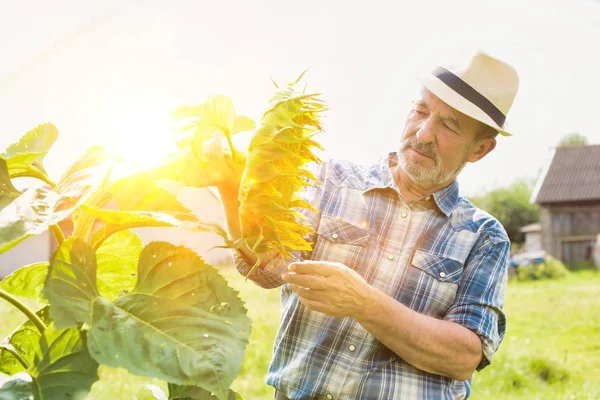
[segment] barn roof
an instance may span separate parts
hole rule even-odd
[[[583,201],[600,200],[600,145],[587,145],[589,146],[566,147],[557,147],[551,161],[545,173],[540,177],[531,199],[537,203],[549,203]]]

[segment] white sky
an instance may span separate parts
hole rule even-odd
[[[386,152],[397,148],[409,101],[416,85],[410,73],[443,59],[480,47],[511,62],[521,74],[521,89],[508,119],[515,136],[499,139],[499,145],[485,160],[467,167],[459,179],[463,193],[469,195],[506,184],[521,176],[535,177],[547,158],[549,149],[566,133],[581,132],[593,143],[600,143],[600,76],[600,0],[418,1],[235,1],[143,1],[125,2],[113,0],[98,2],[69,0],[41,1],[0,1],[0,151],[38,123],[54,122],[62,133],[45,163],[54,179],[91,144],[115,145],[120,151],[138,152],[137,160],[162,154],[170,148],[168,128],[170,110],[183,103],[200,103],[210,94],[223,93],[233,98],[237,111],[258,121],[273,90],[269,77],[287,83],[309,66],[308,88],[322,91],[330,109],[325,120],[326,133],[320,136],[330,158],[342,158],[364,163],[370,163]],[[28,68],[30,61],[99,16],[121,7],[113,17],[100,21]]]

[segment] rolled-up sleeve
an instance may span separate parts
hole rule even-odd
[[[233,255],[235,266],[240,273],[253,281],[258,285],[264,288],[274,288],[280,286],[284,283],[280,276],[287,270],[288,265],[291,261],[310,259],[312,251],[301,251],[291,252],[292,257],[288,258],[277,257],[263,268],[255,268],[246,261],[239,251],[234,250]],[[312,205],[317,212],[304,208],[298,210],[304,218],[302,222],[312,227],[313,232],[305,237],[310,243],[314,243],[320,220],[320,213],[321,203],[326,175],[327,163],[313,164],[309,169],[318,180],[319,183],[306,180],[308,184],[297,195],[304,201]]]
[[[508,239],[504,240],[487,238],[468,259],[465,266],[455,301],[443,319],[462,325],[476,333],[482,341],[483,353],[482,360],[476,369],[480,371],[491,363],[493,357],[504,337],[506,329],[506,317],[503,311],[505,288],[506,290],[510,245]]]

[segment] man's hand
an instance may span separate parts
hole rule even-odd
[[[350,316],[356,317],[365,311],[368,306],[373,288],[356,272],[341,263],[322,261],[304,261],[291,263],[288,268],[290,272],[283,274],[282,278],[299,297],[300,302],[311,310],[318,311],[331,316],[341,317]]]

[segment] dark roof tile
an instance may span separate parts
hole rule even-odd
[[[547,171],[539,187],[535,200],[538,203],[546,203],[580,201],[600,200],[600,144],[574,147],[561,147],[557,148]]]

